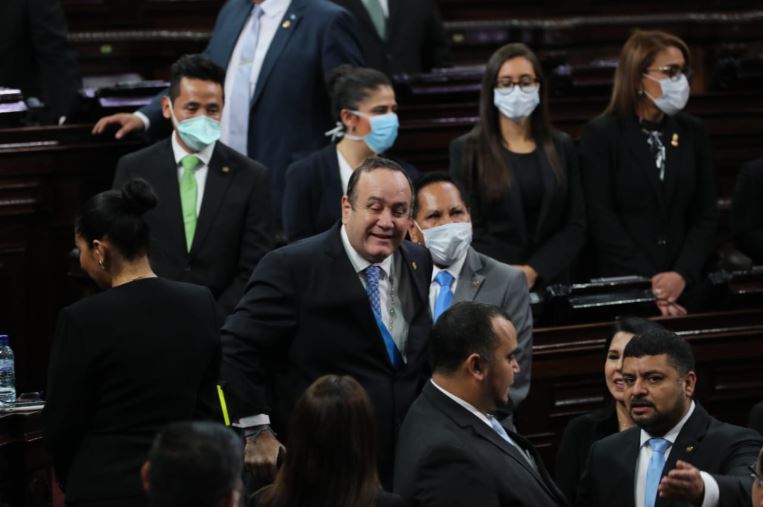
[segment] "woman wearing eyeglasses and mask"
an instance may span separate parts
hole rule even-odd
[[[687,305],[696,306],[702,297],[701,272],[712,250],[717,226],[716,192],[708,136],[700,120],[682,111],[690,94],[687,72],[690,54],[687,45],[677,37],[658,31],[641,31],[633,34],[623,47],[615,74],[614,85],[609,105],[603,114],[585,126],[580,143],[583,179],[598,274],[602,276],[639,275],[650,278],[657,305],[662,315],[685,315]]]
[[[576,151],[569,136],[551,128],[545,99],[546,85],[540,64],[534,53],[523,44],[512,43],[500,48],[489,59],[482,82],[479,123],[467,134],[453,141],[450,148],[450,172],[463,187],[470,207],[473,225],[473,245],[478,251],[523,270],[529,288],[570,280],[570,269],[585,241],[585,209],[579,180]]]
[[[328,81],[333,110],[337,123],[335,128],[327,132],[333,139],[340,138],[340,142],[333,143],[303,159],[293,163],[287,170],[283,208],[283,227],[289,242],[317,234],[328,229],[340,219],[340,202],[353,170],[369,157],[383,154],[392,147],[397,137],[398,129],[397,104],[394,90],[389,80],[383,73],[371,68],[358,68],[343,64],[333,71]],[[417,176],[415,168],[401,163],[413,180]]]

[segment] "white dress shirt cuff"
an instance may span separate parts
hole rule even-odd
[[[256,415],[250,416],[238,419],[238,422],[233,423],[233,426],[245,429],[257,426],[270,424],[270,417],[266,414],[258,414]]]
[[[133,114],[137,116],[143,123],[144,127],[144,131],[148,131],[149,128],[151,123],[149,118],[144,114],[136,110]]]
[[[720,493],[718,484],[714,478],[708,473],[700,470],[700,475],[704,483],[705,493],[701,507],[717,507],[719,502]]]

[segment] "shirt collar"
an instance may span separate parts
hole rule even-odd
[[[431,282],[434,281],[438,273],[442,271],[447,271],[453,276],[454,280],[458,280],[460,274],[466,259],[469,249],[467,249],[460,257],[449,266],[442,268],[439,267],[433,263],[433,269],[432,273]]]
[[[347,190],[348,183],[353,171],[353,169],[341,153],[339,149],[336,149],[337,155],[338,163],[340,171],[340,176],[342,187],[343,194],[345,194]]]
[[[449,392],[441,387],[431,378],[430,381],[433,386],[449,398],[458,404],[477,417],[482,421],[489,426],[492,426],[491,423],[486,414],[484,414],[471,404]]]
[[[693,400],[689,409],[682,419],[670,430],[661,438],[668,440],[673,446],[681,430],[694,411],[695,405]],[[640,447],[646,445],[647,441],[654,437],[650,435],[642,428],[640,435]]]
[[[344,224],[343,224],[340,231],[343,247],[356,273],[361,273],[369,266],[373,264],[380,266],[389,279],[391,270],[393,255],[390,255],[381,262],[377,263],[371,263],[360,255],[351,244]]]
[[[291,0],[265,0],[259,5],[263,11],[263,16],[271,18],[277,17],[279,18],[283,17],[283,16],[291,4]]]
[[[179,143],[177,139],[178,134],[175,130],[171,136],[171,142],[176,165],[180,165],[183,158],[188,155],[194,155],[199,158],[203,165],[208,166],[216,143],[212,143],[199,152],[193,153],[187,152]]]

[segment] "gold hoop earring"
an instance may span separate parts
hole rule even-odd
[[[99,258],[98,263],[100,267],[102,270],[106,270],[104,263],[103,258]]]

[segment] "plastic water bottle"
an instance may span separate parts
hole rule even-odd
[[[0,404],[5,403],[11,403],[16,401],[15,378],[15,364],[13,352],[9,345],[9,339],[7,335],[0,335]]]

